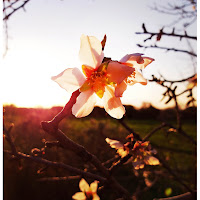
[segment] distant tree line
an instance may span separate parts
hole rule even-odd
[[[146,119],[144,120],[152,119],[162,121],[172,120],[176,120],[176,112],[174,108],[160,109],[158,109],[149,104],[148,108],[145,104],[143,108],[137,109],[130,105],[125,105],[126,113],[126,118],[130,119],[139,120]],[[43,108],[20,108],[16,107],[13,105],[8,105],[10,106],[5,106],[4,108],[9,114],[16,115],[27,115],[31,113],[34,113],[34,115],[46,115],[47,117],[50,115],[54,115],[62,110],[62,107],[58,106],[47,109]],[[190,119],[194,121],[198,120],[197,119],[197,107],[188,107],[188,108],[181,110],[181,118],[184,119]],[[90,115],[89,117],[102,118],[106,117],[107,114],[105,113],[104,109],[99,107],[95,107],[93,111]],[[71,119],[75,116],[71,115],[70,117]]]

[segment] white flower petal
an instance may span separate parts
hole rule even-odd
[[[114,92],[114,88],[111,86],[107,86],[106,85],[104,94],[103,98],[104,102],[104,107],[107,113],[114,118],[118,119],[122,118],[125,113],[125,109],[121,102],[120,98],[119,97],[115,97]]]
[[[99,196],[96,194],[93,195],[93,200],[100,200]]]
[[[73,106],[72,109],[72,114],[76,116],[77,118],[84,117],[90,114],[92,111],[96,103],[96,96],[92,89],[86,91],[79,93],[81,94],[77,97],[76,102]]]
[[[94,181],[94,182],[90,184],[90,188],[93,193],[96,193],[97,192],[98,182],[99,181]]]
[[[128,156],[128,151],[124,150],[124,148],[119,148],[117,151],[117,152],[122,158],[126,156],[127,154]]]
[[[75,200],[86,200],[86,197],[84,193],[82,192],[78,192],[71,197]]]
[[[158,159],[152,156],[146,156],[144,159],[145,163],[149,165],[159,165],[160,163]]]
[[[118,97],[122,97],[122,96],[124,92],[127,88],[127,84],[123,81],[121,83],[116,86],[115,91],[115,96]]]
[[[134,70],[135,69],[126,65],[124,65],[118,62],[110,61],[112,62],[109,62],[107,69],[107,75],[109,76],[109,80],[118,84],[119,84],[130,75],[133,73]]]
[[[105,139],[108,144],[110,144],[111,148],[120,149],[118,148],[123,148],[123,144],[119,141],[110,139],[111,138],[107,138]]]
[[[63,71],[63,72],[56,76],[52,77],[52,80],[56,82],[60,85],[60,87],[64,88],[66,90],[71,93],[75,91],[80,88],[80,86],[84,83],[85,79],[83,75],[79,69],[77,68],[69,68]]]
[[[104,55],[102,51],[102,47],[101,43],[97,38],[92,36],[88,36],[82,35],[81,38],[81,42],[79,54],[79,57],[82,64],[85,65],[95,68],[97,68],[101,64],[104,57]]]
[[[79,183],[79,187],[82,192],[90,191],[89,190],[89,184],[85,181],[86,180],[82,178]]]

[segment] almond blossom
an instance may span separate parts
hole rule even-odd
[[[100,200],[99,196],[97,194],[97,189],[98,185],[97,181],[95,181],[89,185],[85,180],[85,179],[82,178],[79,183],[79,187],[81,191],[82,192],[78,192],[71,197],[75,200]]]
[[[128,142],[124,144],[119,141],[106,138],[106,141],[109,145],[110,143],[111,148],[113,148],[117,149],[117,152],[120,156],[122,158],[128,155],[132,155],[129,160],[124,164],[126,164],[132,161],[132,164],[134,168],[136,170],[144,168],[145,165],[159,165],[160,163],[158,159],[153,156],[152,155],[152,154],[156,154],[156,151],[151,149],[149,142],[149,141],[142,142],[142,141],[136,141],[131,140],[131,142]]]
[[[133,73],[134,69],[126,64],[123,64],[116,61],[111,61],[111,60],[103,62],[104,56],[102,49],[105,44],[103,44],[95,37],[82,35],[79,56],[82,63],[82,72],[77,68],[69,68],[65,70],[57,76],[51,78],[56,82],[63,88],[69,92],[73,92],[79,89],[81,93],[77,98],[75,103],[72,108],[72,114],[78,118],[87,116],[91,113],[96,103],[96,95],[103,100],[104,107],[107,113],[111,116],[118,119],[122,118],[125,112],[125,109],[121,102],[120,98],[115,96],[115,87],[123,82],[127,77]]]
[[[116,97],[121,97],[123,93],[127,88],[127,85],[134,85],[135,83],[139,83],[143,85],[146,85],[147,83],[147,81],[139,71],[140,70],[145,69],[146,66],[150,64],[150,63],[154,61],[154,59],[149,57],[142,57],[143,54],[137,53],[133,54],[128,54],[122,58],[119,62],[128,66],[132,67],[134,70],[132,74],[127,77],[124,81],[117,85],[116,90],[115,88],[115,93]]]

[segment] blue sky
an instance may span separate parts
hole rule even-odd
[[[171,52],[167,53],[161,50],[149,49],[145,51],[135,45],[142,42],[145,36],[134,34],[142,30],[142,23],[145,23],[148,30],[153,31],[159,30],[165,24],[169,24],[175,20],[174,16],[161,14],[151,9],[155,2],[161,4],[167,1],[159,1],[145,0],[141,1],[125,0],[42,0],[32,0],[25,6],[26,12],[20,10],[13,15],[8,21],[9,41],[9,50],[6,56],[3,60],[3,92],[4,96],[3,103],[12,104],[23,107],[33,107],[37,106],[50,107],[54,105],[65,105],[71,95],[57,85],[51,78],[67,68],[77,67],[81,65],[78,55],[80,46],[80,38],[82,34],[95,36],[101,41],[105,33],[107,36],[107,41],[104,53],[107,57],[118,60],[128,53],[143,53],[147,56],[156,60],[146,68],[143,73],[146,78],[151,78],[151,75],[159,72],[169,79],[184,78],[193,75],[194,71],[192,67],[192,62],[189,56],[179,53],[175,54]],[[161,96],[163,89],[155,84],[150,83],[146,86],[137,84],[126,91],[121,101],[125,104],[130,104],[136,106],[140,106],[142,102],[149,102],[158,107],[163,107],[165,102],[160,102]],[[159,43],[160,46],[169,45],[173,45],[182,47],[186,43],[175,40],[171,41],[163,38]],[[196,35],[196,23],[187,30],[193,35]],[[182,84],[182,90],[187,84]],[[172,28],[166,27],[166,31]],[[195,43],[192,48],[196,48]],[[154,40],[153,44],[158,43]],[[178,28],[182,27],[178,24]]]

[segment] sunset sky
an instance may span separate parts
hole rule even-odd
[[[147,30],[152,31],[157,31],[165,25],[169,25],[177,18],[168,15],[159,13],[151,9],[156,1],[159,4],[163,4],[167,1],[143,0],[144,1],[123,0],[39,0],[32,0],[25,6],[26,12],[22,9],[13,14],[8,21],[9,49],[3,60],[3,75],[2,79],[3,87],[3,104],[14,104],[21,107],[49,107],[59,105],[64,107],[71,95],[51,80],[51,77],[58,74],[67,68],[77,67],[81,65],[78,55],[80,46],[80,38],[82,34],[94,36],[102,40],[105,33],[108,36],[104,53],[106,57],[110,57],[115,60],[120,60],[124,55],[132,53],[143,53],[147,56],[156,59],[143,72],[143,76],[150,79],[152,74],[158,75],[158,73],[163,74],[165,78],[172,80],[189,77],[195,73],[195,69],[192,66],[192,61],[188,55],[179,53],[167,52],[157,49],[150,49],[144,50],[135,45],[139,43],[143,44],[146,35],[136,35],[135,32],[142,32],[142,23],[145,23]],[[151,102],[155,107],[162,108],[165,106],[164,101],[160,102],[164,90],[159,86],[154,83],[150,83],[146,86],[138,84],[128,88],[121,101],[125,104],[130,104],[135,106],[139,106],[144,102]],[[157,44],[161,46],[173,46],[182,48],[187,45],[187,41],[169,40],[163,37],[160,42],[156,42],[155,38],[146,44]],[[195,23],[187,30],[189,34],[196,36],[196,25]],[[167,27],[163,30],[172,31],[172,26]],[[181,24],[177,24],[177,31],[182,27]],[[181,89],[185,88],[187,83],[181,85]],[[196,49],[195,43],[191,46]]]

